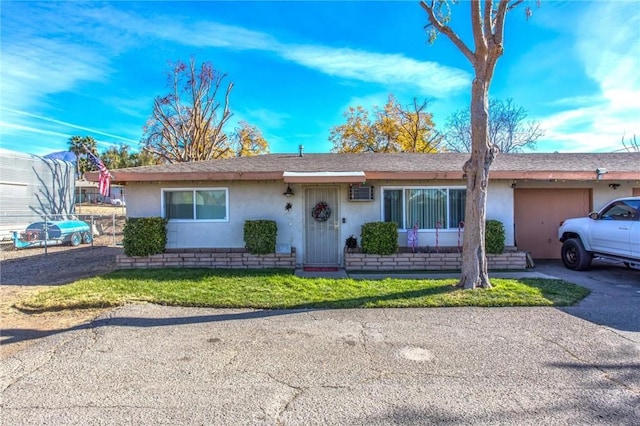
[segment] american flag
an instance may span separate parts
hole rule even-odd
[[[99,193],[106,198],[109,194],[109,188],[111,176],[108,170],[102,161],[95,155],[85,146],[85,150],[90,160],[99,170],[99,180],[98,185]]]

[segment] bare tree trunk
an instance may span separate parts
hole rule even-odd
[[[467,289],[473,289],[477,287],[490,288],[491,286],[488,276],[488,269],[484,244],[485,238],[486,206],[489,175],[489,169],[495,155],[495,151],[488,137],[488,91],[489,83],[484,78],[477,76],[472,85],[471,117],[472,137],[472,151],[470,159],[463,166],[467,181],[467,199],[465,209],[465,226],[463,238],[461,276],[458,286]]]
[[[503,52],[504,26],[506,13],[524,0],[501,0],[495,5],[493,1],[485,0],[484,9],[480,0],[474,0],[469,3],[474,44],[474,50],[470,49],[458,35],[446,24],[449,16],[443,16],[443,10],[448,6],[447,2],[432,0],[427,3],[423,0],[420,5],[426,11],[432,29],[448,37],[470,62],[475,72],[475,78],[472,84],[471,115],[471,157],[465,164],[463,169],[466,175],[467,183],[465,214],[465,225],[462,256],[461,277],[458,286],[468,289],[473,289],[477,287],[490,288],[490,284],[485,249],[486,207],[489,172],[496,150],[489,138],[488,105],[488,92],[497,61]],[[447,18],[444,24],[437,17]]]

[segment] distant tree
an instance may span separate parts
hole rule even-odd
[[[141,150],[132,154],[134,161],[135,166],[145,166],[152,165],[163,164],[162,158],[157,157],[145,150]]]
[[[331,128],[329,140],[333,143],[332,152],[380,152],[384,153],[395,152],[437,152],[442,138],[435,129],[431,113],[426,112],[427,104],[426,100],[420,103],[415,98],[412,105],[404,108],[393,95],[389,95],[387,102],[382,109],[377,106],[373,108],[373,120],[369,116],[369,112],[361,106],[351,107],[344,113],[347,123]]]
[[[225,83],[226,75],[218,71],[208,62],[197,65],[193,57],[188,64],[179,61],[173,64],[168,74],[169,85],[172,92],[164,96],[155,98],[152,113],[147,123],[142,144],[144,149],[163,162],[171,163],[210,160],[235,156],[236,150],[225,131],[225,126],[232,115],[229,106],[229,99],[233,86],[233,82]]]
[[[441,145],[444,139],[442,135],[436,130],[431,113],[426,112],[427,104],[425,99],[419,104],[417,98],[414,98],[411,107],[403,108],[397,103],[394,107],[394,114],[400,127],[399,143],[402,148],[403,152],[428,153],[437,152],[441,150]]]
[[[636,136],[635,134],[629,141],[625,142],[624,135],[622,138],[622,144],[625,150],[629,152],[640,152],[640,142],[637,141]]]
[[[113,146],[102,152],[101,159],[108,170],[130,167],[134,167],[133,154],[129,145],[120,145],[119,147]]]
[[[531,120],[526,122],[527,112],[523,107],[516,106],[511,98],[505,101],[498,99],[489,99],[489,138],[501,153],[522,152],[524,148],[535,149],[537,139],[544,135],[544,131],[541,127],[539,122]],[[471,152],[471,122],[470,111],[467,107],[451,114],[447,120],[445,133],[447,150],[457,152]]]
[[[236,157],[242,157],[269,153],[269,145],[258,128],[244,121],[240,121],[231,139],[233,143]]]
[[[341,152],[345,153],[352,152],[382,152],[386,147],[380,146],[376,130],[372,122],[369,118],[369,112],[359,105],[355,107],[351,107],[342,115],[348,120],[345,124],[333,127],[330,132],[329,140],[333,143],[333,152]]]
[[[132,152],[131,147],[126,144],[116,146],[111,146],[100,155],[101,159],[107,168],[108,169],[118,169],[123,168],[157,164],[157,162],[152,155],[144,151],[138,152]]]
[[[438,34],[445,35],[469,61],[474,72],[471,90],[470,120],[471,126],[471,152],[469,160],[462,166],[467,180],[466,191],[465,226],[463,238],[461,277],[457,285],[469,290],[477,287],[490,288],[485,247],[487,193],[490,167],[499,149],[491,142],[489,130],[489,110],[488,93],[497,62],[504,50],[504,29],[507,12],[521,4],[524,0],[513,0],[485,1],[473,0],[464,4],[469,6],[471,22],[471,32],[474,44],[471,49],[449,25],[451,18],[453,0],[422,0],[420,5],[427,15],[428,23],[425,27],[428,33],[429,41],[434,42]],[[531,15],[531,10],[528,6],[525,10],[527,17]]]
[[[87,149],[95,155],[98,156],[97,143],[93,137],[87,136],[82,137],[80,136],[73,136],[68,140],[69,149],[76,157],[76,168],[78,177],[82,177],[85,172],[95,170],[94,166],[87,157]]]

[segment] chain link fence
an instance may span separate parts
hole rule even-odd
[[[12,251],[26,251],[37,248],[42,249],[46,255],[49,248],[59,247],[102,246],[122,246],[123,230],[126,217],[121,210],[115,211],[111,214],[96,214],[90,213],[84,214],[48,215],[44,216],[33,213],[17,214],[0,214],[0,248],[3,252]]]

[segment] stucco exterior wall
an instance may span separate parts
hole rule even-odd
[[[302,264],[304,245],[304,224],[310,217],[304,206],[304,188],[312,185],[292,184],[295,195],[287,198],[283,195],[286,185],[281,181],[257,182],[220,182],[132,183],[127,184],[127,214],[131,217],[160,216],[162,212],[161,192],[163,188],[200,188],[223,187],[229,189],[229,217],[227,222],[213,222],[173,221],[169,223],[167,248],[244,248],[243,227],[245,220],[267,219],[276,221],[278,227],[277,244],[289,244],[297,249],[296,260],[297,265]],[[348,184],[338,184],[340,205],[332,207],[334,213],[340,217],[340,238],[343,242],[351,235],[355,236],[361,244],[361,224],[382,220],[382,188],[389,186],[434,186],[438,187],[465,186],[465,181],[367,181],[368,185],[374,185],[374,201],[348,201]],[[511,181],[494,181],[490,183],[488,193],[487,218],[502,221],[506,236],[505,246],[514,246],[514,190]],[[622,182],[617,191],[609,187],[609,182],[538,182],[518,181],[515,185],[519,188],[543,188],[551,191],[557,188],[591,188],[593,196],[593,208],[597,209],[613,198],[631,195],[634,184]],[[438,246],[457,246],[462,237],[456,229],[438,230]],[[418,245],[422,247],[436,247],[436,230],[419,231]],[[407,230],[399,230],[399,246],[407,246]],[[289,211],[284,210],[287,203],[293,205]],[[340,253],[340,262],[345,262]]]
[[[162,190],[172,188],[229,188],[229,216],[227,222],[189,221],[170,221],[168,227],[168,239],[167,248],[210,248],[219,247],[240,248],[244,247],[243,228],[245,220],[263,219],[276,221],[278,228],[277,243],[288,243],[295,247],[301,241],[294,229],[300,229],[300,218],[302,205],[298,196],[288,198],[282,195],[285,187],[282,183],[270,182],[207,182],[191,183],[182,182],[175,184],[131,184],[127,186],[128,195],[127,214],[132,217],[158,216],[162,215]],[[287,212],[284,207],[288,201],[293,207]]]
[[[276,221],[278,227],[277,244],[289,244],[297,249],[297,263],[302,264],[304,225],[309,215],[304,209],[304,187],[314,185],[291,185],[295,193],[291,198],[283,195],[286,185],[281,182],[200,182],[202,183],[154,184],[131,183],[127,185],[128,202],[127,207],[127,216],[134,217],[161,216],[162,212],[162,204],[161,195],[162,189],[173,188],[224,187],[229,188],[229,222],[170,222],[168,226],[168,236],[167,248],[214,248],[219,247],[244,248],[243,227],[245,220],[267,219]],[[380,199],[369,202],[348,202],[348,185],[339,185],[340,206],[332,210],[340,216],[340,237],[343,242],[352,234],[359,239],[361,225],[366,222],[376,221],[380,220]],[[287,203],[291,203],[292,207],[289,211],[284,210]]]
[[[488,220],[497,220],[503,223],[505,231],[505,246],[513,246],[515,241],[514,232],[514,191],[511,186],[511,182],[505,181],[492,181],[489,186],[487,201],[487,209],[486,216]]]

